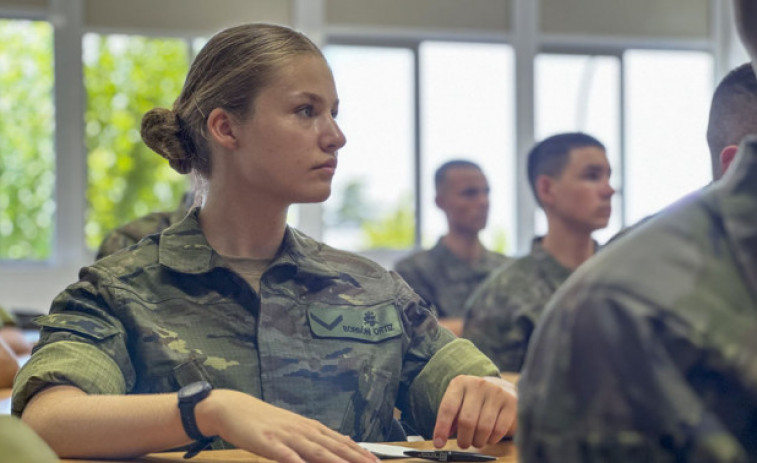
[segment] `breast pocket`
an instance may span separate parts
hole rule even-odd
[[[358,390],[354,392],[347,406],[339,432],[351,436],[355,441],[374,442],[385,441],[390,431],[392,425],[394,405],[396,398],[396,386],[393,382],[393,376],[389,371],[373,369],[371,365],[365,365],[364,369],[360,372],[358,380]]]
[[[342,410],[340,432],[360,441],[385,441],[391,427],[402,365],[402,341],[403,327],[396,307],[390,303],[376,306],[338,306],[315,304],[308,307],[308,318],[311,334],[318,341],[317,345],[332,346],[329,351],[340,352],[339,356],[323,355],[325,363],[334,362],[334,372],[341,371],[345,374],[333,374],[335,378],[355,378],[349,381],[343,381],[339,388],[343,391],[342,404],[332,404]],[[352,384],[351,390],[344,390],[347,383]]]

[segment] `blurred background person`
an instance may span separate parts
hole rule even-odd
[[[494,272],[473,294],[468,302],[463,336],[471,340],[504,371],[520,371],[530,338],[549,298],[574,270],[593,255],[599,246],[591,237],[594,231],[607,226],[611,213],[611,201],[614,191],[609,182],[611,172],[604,145],[594,137],[583,133],[564,133],[552,136],[537,144],[528,155],[528,176],[535,198],[546,214],[548,226],[547,235],[534,239],[529,254]]]
[[[470,161],[458,159],[449,161],[440,166],[435,173],[436,205],[446,216],[449,232],[440,238],[433,248],[415,253],[401,260],[396,264],[395,269],[415,291],[435,307],[441,324],[459,336],[462,332],[465,301],[479,284],[495,269],[509,260],[505,255],[485,249],[479,238],[479,232],[486,227],[489,210],[489,184],[480,166]]]

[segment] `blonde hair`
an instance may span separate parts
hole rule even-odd
[[[207,117],[214,108],[222,108],[241,120],[251,117],[252,103],[261,90],[269,84],[285,61],[295,55],[312,54],[323,57],[322,53],[315,44],[302,34],[284,26],[265,24],[246,24],[225,29],[212,37],[196,57],[190,68],[181,93],[170,110],[165,108],[155,108],[147,112],[142,118],[141,135],[146,145],[169,161],[170,166],[178,172],[184,174],[192,172],[207,180],[211,171],[210,152],[206,134]]]

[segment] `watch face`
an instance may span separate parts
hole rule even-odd
[[[199,381],[187,385],[181,388],[178,393],[179,399],[184,399],[193,397],[205,391],[210,389],[210,384],[204,381]]]

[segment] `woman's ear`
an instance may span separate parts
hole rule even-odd
[[[208,116],[207,123],[208,131],[211,138],[222,147],[231,150],[237,148],[238,142],[237,137],[235,132],[236,128],[235,122],[231,115],[225,110],[221,108],[214,108]]]
[[[720,165],[721,175],[725,174],[730,164],[733,160],[735,156],[738,151],[738,145],[731,145],[724,147],[720,154]]]

